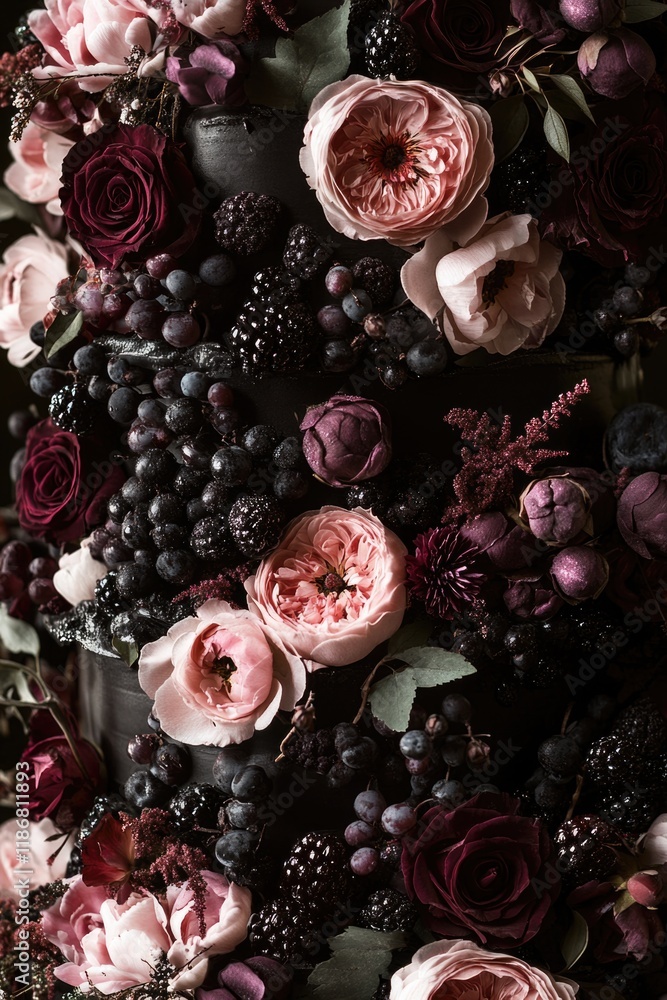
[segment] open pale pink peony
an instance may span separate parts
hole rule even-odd
[[[80,547],[75,552],[63,554],[59,561],[59,568],[54,575],[53,582],[56,591],[70,603],[73,607],[82,601],[93,599],[97,582],[106,575],[108,570],[104,563],[94,558],[90,552],[91,536],[82,540]]]
[[[402,266],[402,283],[411,301],[439,324],[456,354],[464,355],[482,346],[490,353],[509,354],[519,348],[536,348],[556,327],[562,315],[565,302],[565,285],[559,270],[562,252],[540,238],[536,222],[529,214],[515,215],[504,213],[487,221],[467,245],[456,248],[446,229],[426,240],[425,247]]]
[[[381,238],[404,248],[419,243],[443,227],[460,243],[479,229],[487,214],[486,190],[494,160],[490,117],[480,106],[461,101],[443,89],[419,81],[375,80],[358,75],[325,87],[312,103],[300,161],[309,184],[315,191],[331,227],[350,238],[366,240]]]
[[[224,34],[232,36],[241,33],[246,12],[246,0],[171,0],[175,18],[186,27],[208,38],[216,38]]]
[[[73,830],[67,838],[67,843],[60,849],[65,836],[48,817],[38,822],[30,822],[25,829],[29,835],[28,842],[30,846],[28,864],[21,864],[21,869],[30,869],[30,887],[35,888],[64,877],[75,834]],[[5,898],[18,899],[15,882],[23,876],[15,871],[19,863],[17,852],[17,845],[21,845],[26,840],[17,840],[17,833],[19,829],[16,818],[12,817],[0,825],[0,899]],[[60,835],[57,840],[49,840]],[[52,864],[48,863],[52,857]]]
[[[55,215],[63,215],[58,196],[61,184],[62,163],[67,153],[73,146],[73,142],[53,131],[45,129],[30,121],[18,142],[10,142],[9,146],[14,162],[5,170],[4,181],[8,189],[25,201],[35,204],[44,204],[49,212]]]
[[[139,662],[139,681],[142,688],[155,702],[155,712],[164,731],[174,739],[191,744],[225,746],[249,739],[255,730],[266,728],[280,709],[291,710],[305,691],[306,671],[302,661],[271,627],[246,610],[234,609],[226,602],[211,600],[198,609],[197,614],[176,624],[161,638],[144,646]]]
[[[291,523],[277,549],[263,560],[254,576],[246,582],[250,608],[288,644],[317,667],[345,665],[359,660],[392,635],[400,626],[406,606],[405,567],[406,548],[398,537],[390,531],[371,513],[360,508],[351,511],[326,505],[318,511],[305,513]]]

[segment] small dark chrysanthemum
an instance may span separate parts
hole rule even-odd
[[[461,537],[457,528],[452,525],[430,530],[418,536],[415,541],[415,554],[406,558],[408,583],[413,597],[424,604],[428,613],[441,619],[450,619],[465,608],[478,593],[486,578],[484,573],[479,570],[477,562],[480,550]]]

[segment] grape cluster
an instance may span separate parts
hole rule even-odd
[[[124,787],[124,795],[127,802],[137,810],[154,807],[163,806],[173,798],[176,790],[189,779],[192,764],[189,750],[185,746],[167,741],[158,726],[152,732],[135,735],[129,742],[127,748],[128,755],[133,762],[148,769],[132,772]],[[153,726],[157,725],[151,715],[148,722]]]
[[[653,280],[654,276],[650,269],[642,265],[630,263],[626,266],[622,280],[617,283],[600,302],[593,312],[593,321],[598,329],[610,342],[615,352],[623,358],[630,358],[642,348],[642,335],[648,331],[644,324],[636,324],[632,321],[640,315],[650,311],[651,291],[649,287]]]
[[[16,540],[9,540],[0,551],[0,602],[8,602],[11,616],[21,618],[30,617],[36,609],[44,613],[60,613],[68,607],[67,603],[57,592],[53,583],[53,577],[58,567],[58,562],[48,554],[48,550],[38,543],[27,543]]]
[[[216,759],[213,766],[213,778],[222,801],[219,816],[219,825],[223,832],[215,843],[215,855],[218,863],[229,878],[241,884],[252,884],[263,877],[263,862],[256,855],[260,832],[264,824],[262,808],[270,799],[273,788],[273,782],[264,769],[257,765],[239,766],[237,761],[230,760],[223,751]]]

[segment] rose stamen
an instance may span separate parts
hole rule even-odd
[[[233,660],[227,656],[222,656],[214,661],[211,667],[211,671],[221,678],[224,686],[228,689],[231,687],[231,677],[238,670]]]
[[[513,275],[515,270],[515,261],[511,260],[499,260],[495,267],[484,279],[482,290],[482,299],[485,304],[493,304],[498,294],[506,287],[507,279]]]
[[[340,567],[337,569],[327,564],[327,571],[314,580],[319,592],[325,595],[334,594],[338,596],[348,589],[352,594],[356,591],[356,587],[348,585],[344,573],[344,568]]]
[[[425,175],[419,164],[419,157],[423,151],[419,141],[406,130],[400,133],[390,132],[381,132],[372,136],[361,159],[369,168],[372,173],[381,178],[383,185],[390,183],[407,183],[414,185]]]

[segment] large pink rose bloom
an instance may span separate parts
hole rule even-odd
[[[529,214],[515,215],[505,213],[487,221],[468,245],[456,249],[446,230],[436,234],[426,241],[425,247],[402,267],[402,284],[411,301],[439,324],[456,354],[464,355],[482,346],[490,353],[509,354],[519,348],[536,348],[555,329],[562,315],[565,301],[565,285],[559,270],[562,252],[540,238],[535,220]]]
[[[59,198],[60,181],[63,160],[73,145],[72,141],[52,131],[43,128],[31,121],[18,142],[10,142],[9,148],[14,160],[4,173],[4,181],[9,190],[25,201],[35,204],[45,204],[49,212],[55,215],[62,215]]]
[[[494,159],[489,115],[478,105],[461,101],[443,89],[419,81],[373,80],[360,76],[354,76],[324,88],[312,103],[304,137],[305,145],[301,152],[301,166],[332,227],[350,238],[366,240],[381,238],[404,248],[419,243],[443,227],[459,244],[477,231],[486,217],[487,203],[482,194],[487,187]]]
[[[22,236],[5,251],[0,269],[0,347],[7,349],[9,362],[17,367],[24,367],[42,350],[29,337],[30,326],[44,318],[50,308],[50,297],[54,294],[57,283],[68,276],[67,250],[63,245],[41,234]]]
[[[265,625],[248,611],[233,609],[227,602],[211,600],[200,607],[195,617],[185,619],[171,628],[164,637],[143,647],[139,662],[139,681],[142,688],[155,702],[155,712],[164,731],[174,739],[191,744],[225,746],[249,739],[255,730],[267,728],[280,709],[291,710],[305,691],[306,673],[303,662],[270,626]]]
[[[70,833],[67,843],[60,849],[64,836],[51,820],[47,818],[37,822],[30,822],[28,826],[30,850],[29,855],[29,864],[22,864],[21,868],[30,870],[30,887],[34,888],[64,878],[75,832]],[[25,877],[15,873],[18,863],[17,846],[26,842],[17,840],[17,819],[12,817],[0,825],[0,898],[18,899],[15,887],[15,879]],[[57,853],[52,864],[48,864],[49,859]],[[62,834],[58,840],[48,839]]]
[[[165,45],[158,38],[159,27],[164,23],[167,13],[165,5],[149,3],[145,0],[45,0],[45,8],[31,11],[28,18],[29,27],[47,52],[45,64],[32,72],[39,79],[77,75],[81,77],[80,85],[83,90],[94,92],[104,89],[114,77],[127,72],[126,59],[136,45],[148,54]]]
[[[359,508],[350,511],[328,505],[317,512],[306,512],[291,523],[278,548],[262,561],[255,576],[246,582],[250,608],[286,642],[316,667],[345,665],[361,659],[400,628],[406,605],[405,568],[406,549],[401,540],[369,512]]]
[[[177,20],[186,27],[208,38],[214,38],[224,35],[236,35],[241,32],[246,12],[246,0],[172,0],[173,11]]]
[[[568,980],[556,981],[550,974],[513,956],[489,951],[469,942],[460,940],[443,940],[424,946],[416,952],[410,964],[398,970],[391,979],[390,1000],[461,1000],[574,1000],[579,986]]]

